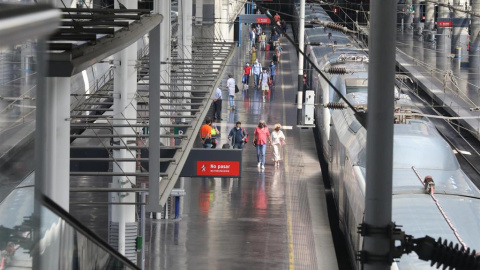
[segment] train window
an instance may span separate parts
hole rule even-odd
[[[347,87],[346,89],[346,93],[349,94],[359,92],[367,92],[368,90],[368,88],[366,87]]]
[[[368,90],[368,79],[364,78],[347,78],[349,79],[345,79],[346,93],[347,94],[359,92],[367,92]]]

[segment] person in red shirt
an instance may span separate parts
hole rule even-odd
[[[249,64],[250,63],[246,63],[245,68],[244,66],[244,71],[242,81],[244,85],[244,88],[242,89],[246,90],[248,89],[249,81],[249,77],[251,73],[251,68]]]
[[[274,17],[274,21],[277,22],[277,25],[279,21],[280,23],[280,17],[278,13],[276,13],[276,15]]]
[[[263,170],[264,168],[265,170],[264,164],[265,166],[265,153],[266,155],[267,141],[269,145],[271,143],[270,134],[270,133],[266,124],[264,120],[260,120],[259,123],[254,132],[254,138],[253,142],[257,149],[257,158],[258,164],[257,166]]]

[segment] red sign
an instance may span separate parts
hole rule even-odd
[[[256,23],[263,24],[270,24],[270,19],[268,18],[257,18],[256,21]]]
[[[197,161],[197,175],[202,176],[229,176],[234,177],[240,175],[240,162],[236,161]]]
[[[438,27],[452,27],[453,24],[452,21],[441,21],[437,23]]]

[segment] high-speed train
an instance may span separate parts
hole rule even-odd
[[[461,169],[452,149],[440,135],[431,121],[424,117],[408,96],[397,87],[388,91],[395,91],[395,110],[393,172],[393,222],[403,226],[402,230],[416,238],[427,236],[445,239],[461,246],[476,250],[480,250],[480,192]],[[355,261],[355,254],[362,249],[363,239],[357,232],[357,227],[363,220],[365,207],[364,203],[366,175],[366,130],[356,119],[351,109],[341,109],[335,110],[324,107],[317,107],[315,113],[316,128],[323,153],[322,170],[328,173],[333,191],[341,228],[347,240],[351,255],[357,269],[361,269],[359,263]],[[305,29],[305,53],[357,110],[368,111],[368,52],[362,48],[348,35],[319,26]],[[322,77],[306,61],[307,81],[308,87],[316,93],[316,104],[337,103],[343,102]],[[394,263],[391,269],[436,269],[428,262],[420,260],[414,252],[401,257],[399,261]],[[319,4],[306,4],[306,25],[310,18],[325,22],[332,21]],[[433,197],[425,192],[423,181],[427,175],[431,176],[435,184]],[[298,15],[299,4],[296,9]]]

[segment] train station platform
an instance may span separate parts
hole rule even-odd
[[[276,85],[272,87],[269,97],[263,102],[260,90],[253,90],[252,79],[248,91],[237,93],[235,97],[236,110],[229,110],[226,88],[227,73],[232,73],[240,88],[244,63],[250,60],[247,50],[248,42],[242,42],[242,47],[237,47],[225,73],[221,86],[223,93],[222,121],[216,123],[220,130],[220,141],[217,148],[228,142],[228,133],[234,126],[236,121],[240,121],[250,135],[250,140],[243,150],[242,178],[184,178],[186,194],[181,218],[170,220],[148,220],[147,225],[146,248],[148,257],[146,264],[149,269],[338,269],[337,261],[328,218],[325,194],[313,132],[309,129],[300,129],[296,127],[296,108],[294,103],[297,86],[298,57],[293,46],[285,40],[282,42],[283,52],[277,71]],[[253,132],[259,121],[264,119],[270,129],[277,123],[282,124],[287,143],[283,150],[283,160],[280,166],[275,168],[271,146],[267,150],[265,171],[257,167],[256,150],[252,144]],[[258,51],[257,57],[264,67],[269,65],[274,51]]]
[[[437,36],[436,41],[428,41],[426,34],[422,37],[411,30],[404,31],[397,31],[397,66],[428,94],[429,98],[428,102],[432,104],[435,103],[442,107],[445,111],[461,123],[465,129],[479,139],[480,135],[480,72],[478,68],[470,68],[469,60],[469,52],[463,52],[458,59],[451,52],[451,41],[450,36]]]

